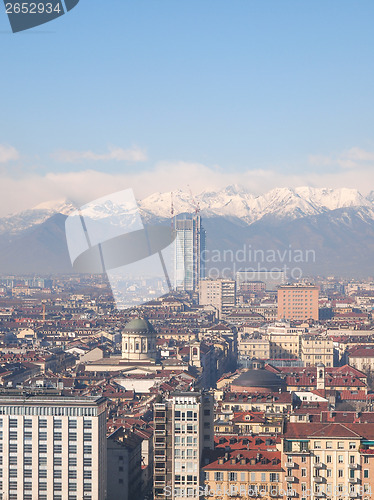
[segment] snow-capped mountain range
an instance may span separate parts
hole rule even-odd
[[[155,193],[142,200],[138,200],[140,212],[146,219],[153,218],[167,219],[171,217],[171,207],[173,203],[174,215],[185,213],[193,213],[198,205],[201,215],[206,218],[216,217],[235,218],[249,225],[262,219],[286,219],[293,220],[308,216],[323,214],[333,210],[344,208],[364,208],[365,216],[374,218],[374,191],[365,197],[354,188],[342,188],[338,189],[305,187],[291,188],[276,188],[262,195],[256,196],[240,186],[230,186],[218,191],[204,191],[192,197],[190,192],[181,190],[163,193]],[[67,200],[58,200],[41,204],[31,209],[15,214],[0,218],[0,233],[16,233],[38,224],[42,223],[55,214],[69,215],[75,208],[73,204]],[[101,207],[96,212],[96,217],[106,218],[113,215],[110,203],[106,208]]]
[[[309,215],[316,215],[340,208],[355,207],[363,207],[374,208],[372,192],[368,197],[362,196],[357,190],[348,188],[336,189],[303,187],[293,188],[277,188],[257,197],[243,188],[236,186],[229,186],[219,191],[204,191],[195,197],[195,201],[200,208],[201,214],[206,217],[218,216],[239,218],[250,224],[269,216],[282,219],[287,218],[295,219]],[[171,193],[155,193],[140,202],[140,207],[145,213],[164,218],[170,218],[171,200]],[[194,211],[194,201],[188,192],[178,191],[173,193],[173,201],[175,214]]]
[[[137,201],[143,222],[165,223],[171,216],[172,204],[175,216],[186,213],[194,213],[197,207],[202,216],[208,250],[243,252],[243,247],[262,250],[260,252],[276,251],[281,253],[290,248],[304,252],[312,250],[315,258],[288,264],[300,268],[305,275],[333,275],[351,277],[365,277],[374,275],[373,257],[374,253],[374,191],[365,197],[354,189],[324,189],[307,187],[274,189],[258,197],[247,190],[238,186],[229,186],[219,191],[205,191],[193,196],[187,191],[157,193]],[[67,247],[65,228],[66,217],[76,209],[68,200],[58,200],[38,205],[31,209],[0,219],[0,274],[26,274],[33,273],[44,274],[69,273],[73,272]],[[107,218],[110,224],[115,219],[117,225],[122,212],[126,213],[126,207],[119,196],[117,202],[90,204],[86,214],[100,226]],[[279,267],[283,262],[254,262],[248,261],[229,263],[244,269],[259,265],[263,268]],[[132,204],[134,219],[140,223],[138,215]],[[224,268],[228,263],[223,261],[214,265]],[[128,228],[128,220],[124,216],[123,221]]]

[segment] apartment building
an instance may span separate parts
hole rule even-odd
[[[317,286],[296,284],[297,285],[283,285],[278,288],[278,319],[293,320],[307,320],[309,319],[318,320],[318,308],[319,290]]]
[[[203,280],[200,280],[199,287],[199,305],[212,305],[217,309],[219,318],[229,313],[236,306],[236,283],[234,280],[224,279],[207,279]]]
[[[301,338],[301,358],[305,366],[315,366],[320,363],[322,363],[327,367],[332,367],[334,359],[334,348],[333,341],[331,338],[318,335],[303,335]]]
[[[246,337],[242,337],[239,343],[238,348],[238,352],[240,357],[247,358],[251,358],[264,359],[266,360],[270,358],[270,343],[269,339],[261,336],[261,338],[258,334],[256,338]]]
[[[232,500],[232,498],[263,498],[264,500],[281,497],[282,474],[281,453],[274,448],[272,451],[255,449],[247,450],[243,449],[239,450],[231,450],[230,447],[228,452],[223,449],[215,450],[215,456],[205,459],[209,463],[203,467],[206,497],[213,500]]]
[[[106,403],[103,397],[66,397],[55,395],[22,394],[18,393],[1,393],[0,398],[0,500],[82,500],[104,500],[106,496]]]
[[[269,343],[269,359],[295,359],[300,357],[301,345],[301,337],[305,332],[305,328],[297,327],[292,327],[288,321],[280,321],[268,326],[267,327],[264,337],[268,339]]]
[[[203,450],[213,448],[213,395],[208,392],[175,392],[161,402],[154,405],[154,420],[155,424],[154,437],[154,500],[177,500],[187,497],[197,500],[199,496],[199,489],[201,485],[200,470],[200,464]]]
[[[282,464],[285,469],[282,488],[287,492],[287,498],[296,497],[307,500],[309,498],[317,499],[322,498],[361,498],[369,500],[373,484],[374,450],[374,424],[310,423],[289,423],[282,439]]]

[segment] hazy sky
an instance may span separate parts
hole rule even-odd
[[[356,187],[364,193],[374,188],[374,1],[366,0],[80,0],[78,6],[60,19],[28,32],[12,34],[3,7],[0,16],[1,67],[0,144],[0,215],[51,199],[69,197],[81,201],[131,186],[140,198],[157,190],[163,191],[191,186],[195,192],[236,182],[258,193],[276,186],[310,185],[332,187]]]

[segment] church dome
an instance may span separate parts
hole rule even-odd
[[[157,358],[156,335],[155,329],[153,327],[146,318],[135,318],[128,323],[124,328],[122,332],[122,359],[128,362],[149,362]]]
[[[131,320],[126,326],[125,325],[124,332],[128,333],[145,334],[154,333],[154,331],[153,327],[149,322],[149,321],[143,318],[138,318]]]
[[[285,391],[287,387],[286,381],[274,373],[257,365],[255,369],[250,369],[242,373],[232,384],[236,391],[240,390],[244,390],[247,392],[274,392]]]

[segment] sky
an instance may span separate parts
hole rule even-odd
[[[0,116],[0,216],[25,209],[49,200],[68,198],[79,204],[130,186],[140,198],[155,192],[191,188],[194,193],[237,183],[258,194],[275,187],[307,185],[321,187],[355,187],[365,194],[374,188],[374,32],[373,28],[374,2],[370,0],[81,0],[71,12],[43,26],[13,35],[4,9],[0,6],[1,95]]]

